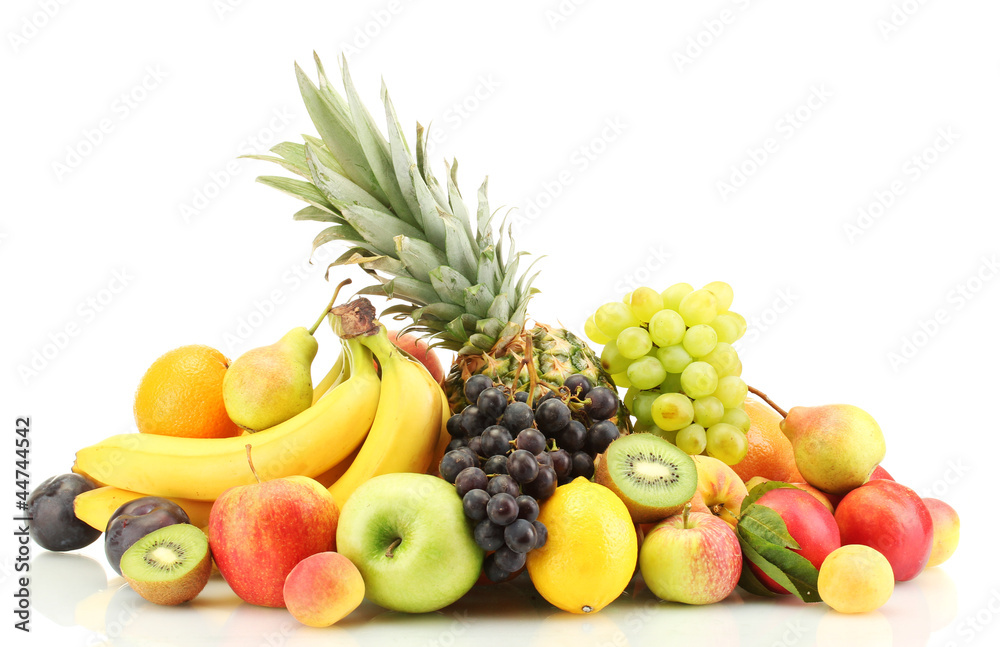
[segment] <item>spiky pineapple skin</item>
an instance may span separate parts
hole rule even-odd
[[[444,386],[452,412],[459,412],[469,404],[464,394],[465,382],[473,375],[484,374],[516,391],[525,391],[529,389],[530,374],[526,365],[521,365],[528,346],[526,336],[530,338],[530,345],[535,369],[538,379],[556,387],[561,386],[568,377],[575,374],[585,375],[593,386],[604,386],[615,389],[613,381],[602,365],[599,357],[585,342],[570,331],[541,324],[536,324],[499,352],[457,357],[445,379]],[[536,390],[536,397],[549,389],[540,385]]]

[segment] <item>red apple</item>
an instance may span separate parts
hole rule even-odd
[[[895,480],[881,465],[877,465],[870,477],[869,480],[882,479],[894,481]]]
[[[784,522],[790,535],[801,547],[792,550],[808,560],[818,569],[828,554],[841,546],[841,537],[833,514],[812,493],[796,488],[779,488],[767,492],[756,501],[757,504],[765,506],[777,512]],[[750,568],[760,581],[770,590],[777,593],[788,594],[787,590],[751,563]]]
[[[388,336],[391,342],[397,347],[411,355],[425,366],[435,381],[440,384],[444,378],[444,370],[441,362],[434,350],[430,348],[426,340],[415,333],[405,333],[400,335],[398,331],[388,331]]]
[[[638,562],[646,586],[660,599],[691,604],[708,604],[720,601],[730,595],[739,581],[742,565],[742,553],[736,534],[728,523],[710,513],[686,511],[666,518],[655,526],[643,540]]]
[[[923,501],[931,515],[933,526],[933,538],[931,554],[927,563],[926,567],[936,566],[946,561],[953,554],[957,547],[959,539],[959,530],[960,526],[958,514],[950,505],[936,498],[924,498]]]
[[[881,552],[890,561],[896,581],[906,581],[912,579],[922,571],[930,557],[934,533],[932,517],[926,505],[913,490],[894,481],[882,479],[877,479],[868,482],[846,494],[838,506],[835,515],[843,544],[864,544]]]
[[[236,594],[247,603],[270,607],[284,607],[283,588],[287,576],[298,563],[313,554],[334,550],[339,511],[332,494],[316,480],[302,476],[291,476],[228,489],[213,504],[209,517],[209,541],[212,554],[219,571]]]
[[[747,495],[747,487],[732,468],[716,458],[702,455],[692,456],[696,464],[698,475],[698,484],[696,492],[691,501],[693,512],[709,512],[720,518],[735,529],[738,519],[737,519],[743,500]]]

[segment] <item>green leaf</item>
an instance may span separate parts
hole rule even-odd
[[[411,278],[399,277],[393,279],[384,285],[386,295],[392,298],[399,298],[411,302],[420,306],[427,306],[434,303],[438,303],[438,296],[430,284]]]
[[[487,316],[490,307],[495,297],[489,287],[481,284],[476,284],[465,290],[465,305],[467,311],[476,315],[481,318]]]
[[[337,210],[313,184],[292,178],[277,176],[258,176],[255,181],[271,187],[295,197],[332,214],[336,214]]]
[[[447,199],[442,190],[439,183],[433,174],[429,163],[427,157],[426,147],[427,143],[424,127],[418,123],[417,126],[417,164],[419,171],[440,209],[450,213],[450,210]]]
[[[375,247],[380,253],[395,257],[395,236],[402,235],[414,238],[421,238],[421,232],[414,227],[383,211],[378,211],[361,206],[356,205],[342,207],[343,218],[356,229],[363,239]]]
[[[511,313],[511,307],[507,294],[503,293],[496,296],[491,304],[487,314],[488,317],[498,320],[504,324],[508,321]],[[493,336],[495,337],[499,335],[501,331],[497,331]]]
[[[395,236],[395,246],[398,257],[408,269],[413,277],[423,281],[430,281],[430,273],[437,268],[446,264],[447,260],[442,252],[423,240],[402,236]]]
[[[802,548],[788,532],[787,527],[780,515],[772,509],[764,505],[752,504],[741,513],[738,523],[737,528],[743,532],[754,535],[767,542],[793,549]]]
[[[458,188],[457,177],[458,164],[457,160],[453,160],[447,182],[450,210],[456,219],[461,222],[469,240],[471,246],[477,246],[477,237],[472,228],[469,210],[462,197]]]
[[[477,242],[480,248],[485,247],[492,244],[492,230],[490,226],[492,215],[489,209],[488,198],[487,194],[488,188],[488,176],[482,183],[478,191],[477,222]]]
[[[445,228],[445,250],[448,261],[448,265],[457,270],[471,282],[476,280],[478,274],[475,251],[471,247],[468,237],[455,217],[439,210],[439,219],[443,221]]]
[[[742,514],[749,506],[757,501],[763,495],[772,490],[782,488],[793,488],[796,486],[780,481],[767,481],[756,486],[749,491],[747,497],[745,497],[741,505],[740,513]]]
[[[293,219],[299,221],[310,221],[329,222],[346,225],[346,221],[338,214],[334,214],[314,206],[309,205],[303,208],[293,214]]]
[[[456,317],[460,317],[463,312],[463,308],[452,304],[438,302],[430,304],[424,307],[419,308],[413,311],[412,315],[415,320],[429,317],[443,321],[449,321]]]
[[[415,224],[423,228],[423,214],[416,194],[416,190],[410,177],[410,167],[414,165],[414,161],[410,152],[397,117],[395,110],[384,83],[382,83],[381,94],[386,116],[390,157],[395,176],[395,180],[407,205],[415,220]]]
[[[777,597],[778,594],[769,589],[760,581],[749,567],[744,566],[741,573],[738,585],[749,593],[766,597]]]
[[[296,64],[295,69],[301,95],[309,115],[327,148],[341,165],[349,179],[387,206],[389,202],[380,188],[374,175],[369,167],[363,150],[355,134],[354,124],[346,120],[317,88],[300,67]]]
[[[348,225],[334,225],[320,232],[315,238],[313,242],[313,252],[321,246],[329,242],[336,241],[348,242],[355,246],[360,247],[370,252],[379,253],[375,249],[362,242],[358,242],[357,238],[358,234],[353,228]]]
[[[348,205],[359,205],[389,214],[390,213],[382,203],[348,179],[323,165],[320,159],[318,150],[309,144],[306,149],[305,158],[314,184],[327,198],[333,205],[339,208]]]
[[[384,192],[393,211],[400,219],[413,225],[417,224],[399,188],[392,163],[390,159],[389,144],[376,125],[373,118],[361,101],[351,78],[346,60],[342,60],[342,74],[344,86],[354,123],[356,136],[378,185]]]
[[[431,284],[442,299],[456,305],[465,306],[465,290],[473,285],[462,274],[446,265],[442,265],[430,272],[429,276]]]
[[[818,574],[818,569],[807,559],[789,549],[768,542],[764,542],[750,535],[746,540],[757,555],[774,569],[778,570],[783,577],[783,581],[776,578],[765,569],[769,576],[805,602],[817,602],[821,600],[817,590]]]
[[[298,175],[308,180],[311,179],[308,168],[299,166],[294,163],[282,158],[263,154],[248,154],[239,156],[242,159],[253,159],[275,163],[289,171]]]
[[[418,204],[422,226],[425,235],[424,238],[438,249],[444,249],[446,244],[446,227],[439,214],[439,209],[435,200],[427,186],[416,165],[411,165],[408,172],[414,189]]]

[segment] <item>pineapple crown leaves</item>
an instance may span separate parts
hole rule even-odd
[[[332,265],[357,265],[378,282],[357,294],[386,296],[406,302],[387,308],[382,314],[413,318],[408,328],[432,336],[433,344],[468,356],[504,347],[524,328],[528,301],[536,291],[529,268],[518,275],[520,259],[526,252],[518,252],[505,216],[495,238],[487,194],[488,178],[478,188],[474,228],[471,213],[457,186],[458,161],[445,162],[448,172],[443,186],[433,174],[427,160],[426,130],[417,123],[415,158],[406,140],[383,81],[380,94],[388,130],[384,136],[358,96],[345,60],[340,61],[344,91],[343,96],[332,86],[319,58],[314,54],[319,84],[314,83],[297,64],[295,68],[301,95],[319,137],[304,135],[302,143],[284,142],[272,147],[271,154],[245,156],[272,162],[300,177],[260,176],[256,180],[308,203],[293,218],[328,224],[314,239],[313,250],[335,240],[348,248]]]

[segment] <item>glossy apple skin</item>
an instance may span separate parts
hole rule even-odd
[[[723,600],[733,592],[740,578],[742,566],[742,553],[736,534],[727,522],[710,513],[690,512],[686,526],[683,513],[670,516],[659,523],[644,537],[639,555],[639,569],[648,588],[660,599],[691,604],[709,604]]]
[[[809,560],[818,569],[828,554],[841,546],[841,536],[833,514],[811,493],[797,488],[779,488],[766,493],[755,502],[770,508],[780,515],[792,537],[801,546],[795,552]],[[770,590],[777,593],[785,594],[790,593],[753,564],[747,563],[760,582]]]
[[[959,542],[959,535],[960,523],[958,514],[950,505],[936,498],[923,498],[924,503],[931,515],[933,526],[933,537],[931,554],[925,568],[936,566],[946,561],[955,551]]]
[[[743,500],[747,495],[747,487],[732,468],[716,458],[702,455],[692,456],[696,464],[698,475],[698,483],[696,492],[691,502],[693,511],[710,513],[720,518],[733,528],[737,527],[737,519]]]
[[[475,542],[471,524],[465,516],[461,500],[452,484],[438,477],[413,473],[391,473],[377,476],[363,483],[345,503],[337,533],[338,551],[356,565],[364,580],[366,597],[373,603],[393,611],[420,613],[435,611],[455,602],[471,589],[481,575],[484,552]]]
[[[269,607],[284,607],[283,588],[287,576],[296,565],[308,556],[321,552],[334,550],[339,510],[330,491],[313,479],[301,476],[290,476],[249,485],[230,488],[215,501],[209,516],[209,541],[213,556],[220,573],[238,596],[250,604]]]
[[[425,339],[413,333],[407,333],[400,335],[398,331],[389,331],[388,335],[390,340],[394,345],[412,356],[424,365],[437,383],[441,384],[445,375],[442,363],[436,352],[430,348]]]
[[[881,479],[890,480],[894,481],[895,480],[881,465],[877,465],[870,477],[869,480]]]
[[[298,620],[307,626],[318,627],[330,626],[349,614],[362,603],[365,590],[363,578],[352,562],[338,553],[329,551],[314,554],[299,562],[288,575],[283,586],[284,601],[289,612]]]
[[[917,576],[928,562],[931,552],[934,533],[931,515],[927,507],[915,491],[897,482],[884,479],[875,479],[847,493],[837,507],[835,516],[843,544],[864,544],[877,550],[887,558],[892,568],[896,581],[907,581]]]

